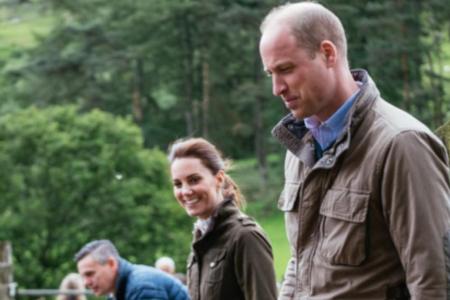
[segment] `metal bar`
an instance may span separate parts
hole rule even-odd
[[[20,296],[44,296],[65,295],[92,295],[94,294],[90,291],[86,290],[87,291],[73,290],[68,290],[48,289],[18,289],[17,291],[17,295]]]

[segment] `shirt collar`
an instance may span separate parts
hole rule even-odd
[[[316,116],[312,116],[304,119],[304,123],[306,127],[310,130],[313,136],[320,145],[322,149],[327,149],[336,139],[345,127],[346,122],[348,118],[348,113],[354,102],[360,90],[359,88],[358,90],[354,92],[334,114],[324,122],[320,122],[320,121]],[[362,83],[357,82],[359,87]]]

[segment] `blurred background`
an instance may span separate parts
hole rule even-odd
[[[22,288],[57,288],[64,275],[75,270],[73,255],[85,242],[100,238],[112,239],[124,257],[134,262],[152,265],[160,255],[174,257],[179,272],[184,272],[190,245],[193,220],[187,217],[173,198],[165,153],[170,142],[184,136],[201,136],[213,141],[234,163],[232,175],[243,190],[248,202],[247,211],[266,229],[274,248],[277,277],[280,281],[289,256],[282,215],[275,207],[284,180],[282,173],[284,150],[270,137],[270,129],[286,112],[280,100],[271,95],[271,82],[264,74],[258,52],[259,24],[270,8],[287,1],[259,0],[0,0],[0,240],[10,240],[13,250],[14,280]],[[354,68],[366,68],[387,100],[411,113],[434,130],[450,119],[450,7],[447,0],[330,1],[320,1],[340,17],[347,31],[350,64]]]

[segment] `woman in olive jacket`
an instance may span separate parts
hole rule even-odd
[[[188,287],[192,300],[275,300],[277,296],[272,250],[263,230],[250,218],[240,211],[243,200],[239,189],[232,179],[226,174],[226,164],[216,147],[204,139],[198,138],[192,138],[175,142],[169,150],[169,160],[171,164],[171,173],[175,196],[180,205],[186,210],[187,214],[197,218],[194,228],[194,239],[192,245],[192,250],[188,260]]]

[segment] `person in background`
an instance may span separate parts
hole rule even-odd
[[[185,286],[186,284],[186,277],[184,274],[180,273],[176,273],[176,266],[174,261],[171,257],[163,256],[158,259],[155,264],[155,267],[160,270],[169,274],[180,280]]]
[[[155,267],[160,270],[167,273],[172,275],[175,274],[176,266],[175,268],[175,263],[173,259],[169,257],[165,256],[159,258],[158,259],[155,264]]]
[[[73,295],[61,294],[56,297],[56,300],[85,300],[87,299],[85,295],[84,296],[85,289],[82,278],[78,273],[70,273],[65,276],[61,282],[59,289],[60,291],[79,292],[79,294],[77,295]]]
[[[444,145],[426,126],[407,113],[393,106],[383,99],[373,80],[365,69],[350,70],[347,55],[347,43],[344,28],[336,15],[320,4],[311,2],[300,2],[278,6],[267,15],[261,25],[260,53],[265,71],[271,77],[273,94],[280,97],[290,112],[273,129],[273,134],[287,150],[285,161],[285,185],[278,203],[279,208],[285,212],[286,228],[292,252],[280,294],[280,300],[309,299],[450,299],[450,191],[448,158]]]
[[[115,300],[190,300],[186,288],[177,280],[171,276],[163,272],[152,267],[141,265],[132,264],[119,256],[117,249],[109,240],[95,240],[83,246],[79,252],[75,255],[78,271],[82,277],[87,288],[91,289],[96,296],[102,296],[113,295]]]
[[[277,296],[272,250],[264,232],[258,224],[239,210],[243,203],[243,198],[238,187],[226,173],[227,165],[217,148],[203,138],[190,138],[177,141],[170,147],[168,157],[171,164],[170,168],[175,198],[186,211],[188,215],[197,218],[194,227],[194,235],[191,252],[188,261],[187,282],[190,296],[195,300],[274,300]]]

